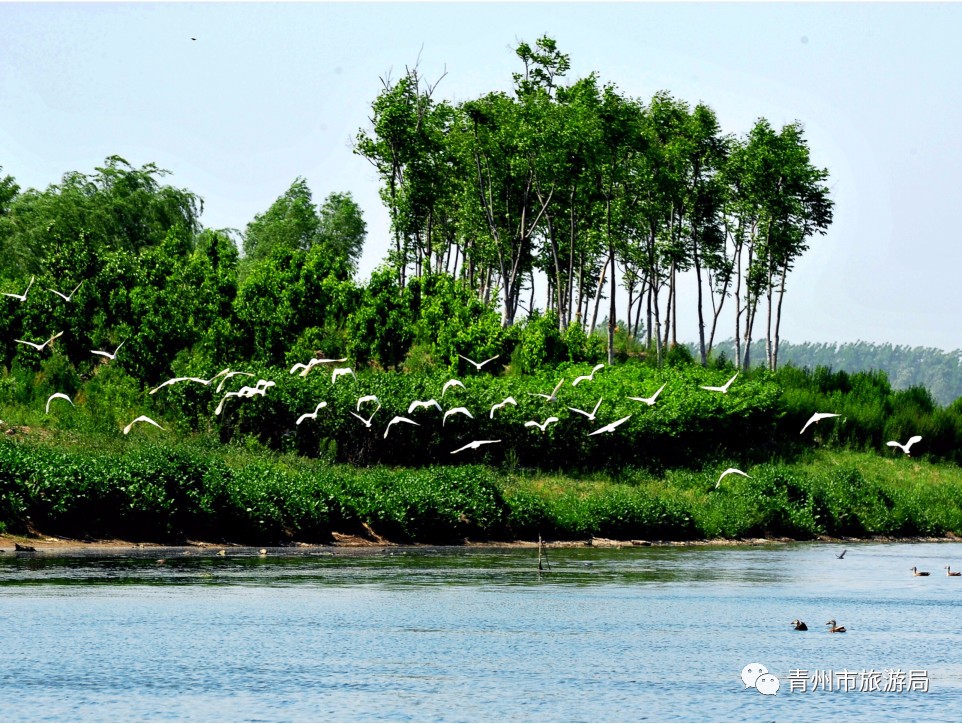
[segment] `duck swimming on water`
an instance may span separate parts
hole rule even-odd
[[[802,621],[796,619],[791,622],[794,627],[794,630],[799,631],[807,631],[808,629],[807,625]]]
[[[913,572],[914,576],[929,576],[930,574],[929,572],[925,571],[919,571],[916,566],[913,566],[910,570]]]
[[[842,633],[846,632],[846,628],[843,626],[837,626],[834,618],[825,624],[830,627],[828,632],[833,633]]]
[[[947,572],[946,575],[949,576],[962,576],[962,572],[956,571],[955,572],[951,571],[950,565],[946,565],[945,568]]]

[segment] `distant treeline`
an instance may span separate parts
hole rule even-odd
[[[861,341],[853,343],[810,343],[794,344],[783,340],[780,347],[780,361],[797,367],[813,369],[820,366],[851,373],[884,370],[893,389],[902,390],[915,386],[924,386],[939,404],[947,406],[962,396],[962,349],[947,351],[935,348],[873,343]],[[763,364],[764,341],[756,341],[751,357]],[[729,339],[718,344],[718,350],[734,350],[735,342]]]

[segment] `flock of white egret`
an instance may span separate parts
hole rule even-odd
[[[152,395],[167,386],[190,381],[207,387],[220,378],[216,393],[220,393],[226,381],[235,376],[255,376],[251,373],[232,370],[227,368],[208,379],[193,377],[173,377],[148,391]],[[358,397],[355,411],[349,412],[368,429],[372,429],[374,418],[381,409],[381,404],[376,395],[369,394]],[[231,398],[240,399],[266,395],[267,389],[276,385],[274,381],[261,379],[253,386],[243,386],[239,390],[226,392],[214,411],[215,416],[221,414],[227,401]],[[420,409],[435,407],[442,415],[442,427],[451,415],[462,415],[474,420],[474,416],[465,406],[453,407],[445,411],[437,399],[414,400],[407,410],[409,415]],[[311,358],[308,362],[295,364],[289,372],[305,378],[316,366],[345,363],[348,358],[332,359]],[[587,435],[592,436],[610,433],[632,417],[628,415],[602,426]],[[531,420],[524,422],[525,427],[536,428],[543,434],[549,425],[560,422],[559,416],[551,415],[542,422]],[[532,396],[543,398],[548,403],[556,403],[565,380],[561,379],[550,393],[527,393]],[[815,412],[800,430],[801,435],[812,425],[826,419],[841,416],[836,413]],[[18,339],[14,341],[42,351],[62,335],[62,330],[41,343]],[[591,412],[572,407],[566,408],[595,423],[603,398],[599,398]],[[392,426],[402,423],[418,426],[422,424],[410,418],[398,415],[391,419],[384,430],[383,437],[387,438]],[[317,420],[318,413],[327,407],[327,401],[320,401],[312,412],[301,414],[295,425],[300,425],[308,420]],[[922,438],[916,434],[905,443],[890,440],[886,445],[900,448],[906,455],[910,455],[910,448]],[[357,382],[357,377],[351,367],[338,367],[332,369],[331,380],[332,385],[342,376],[350,376]],[[604,369],[605,365],[600,363],[595,365],[589,374],[576,377],[571,386],[593,381],[595,374]],[[699,386],[709,392],[726,394],[738,376],[737,371],[723,386]],[[91,354],[104,357],[107,362],[115,360],[126,340],[123,340],[113,351],[91,350]],[[653,406],[666,386],[666,382],[649,397],[628,397],[628,399]],[[502,440],[475,440],[451,452],[455,454],[485,445],[498,443]],[[146,415],[140,415],[122,429],[126,436],[137,422],[144,422],[165,429]],[[449,379],[441,388],[440,400],[453,388],[466,388],[459,379]],[[516,400],[509,396],[489,409],[489,418],[507,405],[518,405]],[[462,355],[457,355],[480,372],[485,365],[497,359],[498,354],[479,363]],[[36,277],[32,277],[23,294],[2,293],[21,302],[25,301]],[[46,402],[46,413],[49,414],[51,402],[58,398],[74,404],[68,395],[58,392],[51,395]],[[734,474],[751,477],[737,468],[728,468],[721,475],[715,485],[716,490],[727,475]],[[83,281],[67,295],[52,289],[47,290],[69,303]],[[367,418],[360,416],[361,405],[376,403],[376,407]]]

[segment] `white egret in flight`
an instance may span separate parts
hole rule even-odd
[[[352,411],[349,413],[354,416],[364,424],[366,428],[371,428],[372,419],[381,408],[380,403],[378,406],[368,419],[365,420],[364,418]]]
[[[909,440],[904,444],[894,441],[890,441],[885,444],[891,447],[897,447],[903,450],[906,455],[910,457],[910,449],[915,443],[919,442],[923,437],[916,435],[909,438]]]
[[[447,389],[453,386],[458,386],[465,389],[463,383],[456,379],[451,379],[443,385],[441,398],[443,399],[445,392],[446,394]]]
[[[490,408],[489,418],[493,420],[493,414],[496,409],[502,409],[509,404],[517,406],[517,402],[513,397],[509,396],[501,402],[494,405]]]
[[[180,382],[187,381],[195,382],[207,386],[213,381],[194,377],[175,377],[164,382],[149,391],[148,394],[153,395],[159,390],[166,386]]]
[[[443,411],[440,405],[433,397],[432,399],[425,401],[416,400],[411,403],[407,411],[409,415],[414,412],[414,410],[422,408],[427,408],[432,406],[436,407],[439,411]]]
[[[472,419],[474,419],[472,414],[468,410],[466,407],[456,407],[458,408],[453,408],[445,412],[443,417],[442,424],[443,427],[449,415],[456,414],[463,414]]]
[[[575,408],[568,407],[569,410],[576,412],[585,416],[591,421],[594,421],[596,414],[601,403],[604,398],[599,398],[599,399],[591,413]]]
[[[303,370],[302,376],[306,376],[306,375],[310,370],[312,368],[320,362],[313,358],[307,363],[295,363],[290,370],[290,374],[293,374],[299,370]]]
[[[577,377],[573,382],[571,386],[577,386],[580,382],[585,381],[593,381],[593,377],[596,372],[604,368],[604,364],[600,363],[595,365],[590,374]]]
[[[51,337],[41,344],[30,342],[25,340],[15,339],[15,342],[24,344],[33,347],[39,351],[42,351],[45,347],[63,334],[62,331]]]
[[[500,439],[496,440],[477,440],[470,443],[462,447],[455,450],[451,451],[451,454],[455,454],[463,451],[467,449],[478,449],[482,445],[497,443],[501,443]]]
[[[301,370],[300,375],[301,377],[305,377],[313,367],[322,364],[347,362],[347,358],[335,359],[325,359],[313,358],[306,363],[307,364],[297,363],[290,369],[290,374],[294,374],[297,370]]]
[[[48,288],[47,290],[59,296],[64,299],[68,303],[72,301],[72,297],[84,282],[83,279],[70,293],[69,295],[65,295],[62,293],[56,290]]]
[[[126,435],[128,434],[135,423],[140,422],[145,422],[153,425],[163,430],[163,428],[156,422],[150,418],[144,415],[141,415],[136,418],[123,429],[123,434]]]
[[[46,414],[49,414],[50,406],[52,400],[59,398],[67,401],[73,406],[74,404],[68,395],[58,392],[51,394],[46,403]]]
[[[629,415],[598,429],[590,433],[589,432],[589,436],[605,433],[612,432],[619,426],[629,419],[632,415]]]
[[[713,488],[718,489],[720,483],[727,475],[732,474],[737,474],[743,476],[747,478],[752,478],[748,474],[738,469],[734,468],[727,468],[721,475]]]
[[[801,430],[800,434],[804,433],[807,428],[811,425],[818,422],[823,419],[840,416],[839,414],[833,413],[815,413],[805,424]]]
[[[402,422],[414,425],[420,425],[420,424],[408,418],[400,416],[395,416],[388,424],[385,430],[383,438],[386,439],[389,431],[392,425],[396,423]]]
[[[32,276],[31,280],[23,294],[21,295],[10,293],[2,293],[6,296],[12,297],[19,300],[20,302],[24,302],[26,298],[28,292],[34,282],[35,278]]]
[[[564,382],[563,378],[556,386],[550,395],[545,394],[541,393],[528,393],[529,395],[543,397],[549,402],[555,402],[557,398],[556,397],[558,391],[561,387]]]
[[[370,395],[366,395],[358,398],[356,408],[358,412],[360,410],[360,406],[364,403],[373,401],[378,403],[380,407],[380,403],[378,397],[372,394]]]
[[[645,403],[650,406],[654,405],[657,399],[660,394],[664,389],[668,383],[664,383],[652,396],[647,398],[639,397],[629,397],[629,399]]]
[[[459,354],[458,356],[462,359],[466,361],[475,366],[475,367],[479,372],[483,366],[488,363],[499,358],[501,355],[496,355],[479,363],[472,360],[464,356]]]
[[[248,373],[236,371],[230,371],[226,369],[212,378],[211,382],[218,377],[223,375],[223,378],[215,390],[215,393],[219,393],[222,390],[223,386],[227,380],[235,376],[244,376],[251,377],[256,376],[252,373]]]
[[[296,422],[296,425],[300,425],[305,419],[309,418],[313,420],[316,420],[318,412],[327,406],[327,401],[322,401],[317,404],[313,412],[311,413],[306,413],[300,416]]]
[[[356,380],[356,376],[352,368],[348,367],[342,368],[335,368],[332,373],[332,377],[331,380],[333,385],[338,377],[349,374]]]
[[[215,410],[214,415],[220,415],[223,409],[224,404],[228,398],[233,397],[250,398],[257,394],[264,396],[266,395],[266,384],[265,387],[257,387],[243,386],[240,390],[233,392],[227,392],[222,399]],[[275,383],[271,382],[272,386]]]
[[[539,428],[544,433],[546,429],[549,424],[560,421],[558,420],[560,419],[554,416],[550,416],[543,423],[539,423],[533,420],[525,422],[525,427],[535,427]]]
[[[726,393],[733,382],[737,377],[739,373],[737,371],[734,376],[730,379],[722,386],[718,387],[714,386],[700,386],[701,388],[709,391],[713,391],[722,393]]]
[[[111,360],[114,360],[119,350],[127,340],[123,340],[112,353],[100,350],[91,350],[91,353],[102,356]]]

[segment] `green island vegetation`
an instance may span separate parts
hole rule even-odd
[[[627,97],[592,74],[565,85],[570,60],[546,37],[516,48],[521,65],[511,90],[456,103],[443,102],[416,67],[384,83],[354,150],[377,169],[391,220],[390,253],[364,283],[356,275],[367,227],[351,193],[332,193],[318,205],[302,177],[241,231],[203,228],[201,197],[165,183],[169,171],[112,156],[92,173],[71,172],[45,190],[21,189],[10,175],[0,181],[0,533],[141,541],[328,542],[335,532],[417,543],[589,538],[680,540],[769,536],[942,536],[962,530],[962,399],[939,401],[918,381],[894,388],[885,373],[862,361],[862,372],[779,363],[779,331],[787,278],[796,260],[832,221],[826,170],[813,167],[800,123],[775,129],[763,118],[744,136],[723,133],[712,110],[659,92],[648,101]],[[698,340],[691,348],[677,339],[681,289],[695,288]],[[408,411],[413,400],[433,400],[473,412],[446,418],[434,406]],[[726,301],[736,311],[730,341],[718,343]],[[922,435],[909,456],[885,443]],[[226,396],[257,380],[270,381],[248,397]],[[814,411],[838,414],[798,433]],[[321,358],[349,361],[315,365],[302,375],[293,367]],[[702,390],[738,374],[726,394]],[[653,405],[633,399],[664,388]],[[542,431],[524,424],[559,417]],[[623,423],[605,434],[588,434],[617,420]],[[386,427],[396,415],[416,421]],[[498,441],[455,452],[475,440]],[[479,370],[465,359],[493,360]],[[338,364],[354,371],[333,380]],[[592,380],[571,384],[600,365]],[[734,466],[749,476],[719,474]],[[158,423],[133,425],[141,414]]]

